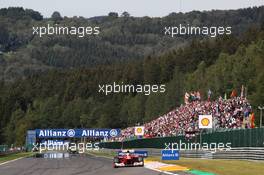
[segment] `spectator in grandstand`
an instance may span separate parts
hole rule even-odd
[[[245,98],[233,96],[231,99],[225,100],[221,97],[215,101],[201,101],[198,99],[191,101],[187,104],[181,106],[161,116],[156,119],[144,124],[145,130],[145,138],[185,135],[187,138],[191,138],[195,136],[195,134],[199,132],[198,123],[198,119],[199,115],[210,114],[213,116],[214,128],[243,128],[241,127],[249,128],[249,117],[252,112],[251,106]],[[132,138],[134,138],[134,127],[130,127],[123,130],[122,129],[121,136],[117,139],[122,140]],[[196,91],[195,97],[200,96]]]

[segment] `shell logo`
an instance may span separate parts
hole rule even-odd
[[[200,129],[207,128],[208,128],[208,129],[213,127],[212,124],[213,124],[213,120],[212,115],[199,115],[199,127]]]
[[[208,126],[210,124],[210,120],[208,118],[204,118],[201,120],[201,124],[204,126]]]
[[[142,128],[137,128],[136,132],[138,133],[142,133],[143,129],[142,131]]]
[[[143,136],[144,134],[144,126],[137,126],[139,127],[135,127],[135,131],[134,131],[136,136]]]

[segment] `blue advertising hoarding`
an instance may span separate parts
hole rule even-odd
[[[61,145],[70,144],[70,142],[66,140],[59,140],[55,139],[57,140],[41,140],[41,142],[40,143],[48,145]]]
[[[179,160],[179,151],[177,150],[162,150],[161,152],[162,156],[162,160]]]
[[[34,130],[28,130],[27,132],[25,146],[26,150],[32,150],[33,146],[36,142],[36,131]]]
[[[34,130],[28,130],[27,132],[26,141],[26,145],[31,145],[36,142],[36,131]]]
[[[103,138],[107,138],[116,137],[120,135],[121,131],[120,129],[36,129],[36,137],[39,138],[79,138],[84,137]]]

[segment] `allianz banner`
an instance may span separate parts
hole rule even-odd
[[[120,129],[36,129],[36,137],[39,138],[78,138],[85,137],[104,138],[110,138],[117,137],[120,135],[121,131]]]

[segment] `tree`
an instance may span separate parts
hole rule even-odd
[[[9,40],[9,33],[7,29],[4,24],[5,23],[0,23],[0,51],[5,51],[6,48],[8,44],[7,44]]]
[[[107,15],[110,17],[114,18],[118,18],[118,13],[115,12],[111,12]]]
[[[61,20],[62,20],[61,14],[57,11],[53,12],[53,14],[51,16],[52,20],[54,20],[56,22],[60,21]]]
[[[26,9],[25,12],[26,15],[28,15],[33,19],[39,21],[39,20],[43,20],[43,16],[38,12],[31,9]]]
[[[130,18],[130,14],[129,13],[125,11],[126,12],[123,12],[121,16],[124,17],[128,18],[129,16]]]

